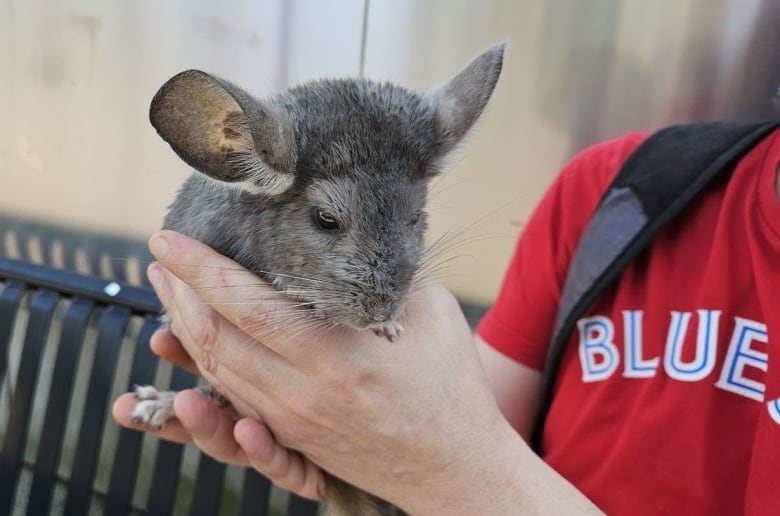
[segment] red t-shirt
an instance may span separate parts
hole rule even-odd
[[[543,439],[546,461],[609,514],[741,514],[780,515],[780,204],[775,195],[775,181],[780,155],[780,132],[774,132],[741,160],[730,179],[718,180],[679,217],[663,228],[650,246],[580,320],[565,353]],[[623,161],[646,136],[631,134],[587,149],[568,164],[542,200],[522,234],[498,298],[477,329],[480,335],[497,350],[529,367],[542,369],[565,275],[576,244],[605,189]]]

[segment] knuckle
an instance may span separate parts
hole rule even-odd
[[[294,449],[294,439],[289,438],[285,435],[280,432],[275,435],[275,440],[277,444],[285,449]]]
[[[197,351],[193,356],[196,360],[201,370],[208,375],[216,375],[217,371],[219,365],[212,352],[219,339],[219,322],[217,314],[213,310],[209,310],[201,316],[193,318],[192,322],[188,324],[187,331]]]
[[[216,376],[218,371],[218,361],[214,359],[213,355],[207,351],[203,351],[199,357],[200,365],[201,369],[204,374],[212,377]]]
[[[295,448],[299,443],[298,440],[305,440],[305,437],[300,439],[305,432],[305,429],[310,428],[312,424],[320,423],[324,419],[325,415],[321,404],[316,401],[311,399],[306,400],[298,403],[291,407],[291,414],[295,421],[296,425],[299,431],[288,436],[285,436],[286,446]]]
[[[217,267],[218,274],[216,276],[216,286],[220,288],[226,288],[230,287],[233,283],[231,276],[231,272],[228,268],[224,267]]]
[[[288,427],[295,430],[280,432],[277,439],[279,444],[290,450],[297,450],[309,446],[313,443],[320,443],[327,438],[327,429],[333,427],[329,411],[323,409],[323,405],[313,403],[297,404],[291,407],[288,413]]]
[[[376,373],[373,368],[358,361],[352,361],[348,363],[341,362],[328,364],[323,367],[323,374],[332,391],[348,398],[353,398],[358,396],[360,392],[369,389],[375,383],[376,377]]]
[[[280,449],[271,457],[266,461],[254,460],[252,464],[254,468],[270,478],[275,484],[284,489],[294,491],[300,483],[299,479],[293,464],[292,452],[288,449]]]
[[[301,482],[297,478],[290,476],[289,472],[285,472],[285,474],[276,476],[268,475],[273,479],[273,483],[285,490],[296,493],[298,492],[301,486]]]
[[[195,317],[189,328],[190,335],[194,343],[200,348],[205,351],[210,351],[216,343],[219,331],[219,319],[217,313],[212,310],[209,310],[200,317]]]
[[[273,483],[278,485],[282,477],[281,473],[277,464],[275,464],[272,458],[264,460],[254,457],[250,459],[252,467],[273,481]]]

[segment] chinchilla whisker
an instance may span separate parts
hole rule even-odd
[[[410,298],[410,302],[407,306],[406,310],[410,310],[411,300],[414,299],[416,294],[420,291],[439,281],[442,278],[436,278],[430,277],[417,283],[410,286],[409,290]]]
[[[460,155],[457,160],[451,163],[447,166],[446,170],[442,170],[432,181],[429,186],[429,191],[431,192],[430,196],[435,196],[439,193],[436,190],[438,186],[442,183],[442,181],[455,171],[457,169],[458,169],[465,159],[465,155]]]
[[[474,258],[474,256],[469,254],[459,254],[457,255],[452,255],[447,257],[443,257],[438,261],[426,264],[422,269],[431,275],[446,269],[453,268],[456,262],[468,258]]]
[[[423,279],[414,282],[410,285],[409,289],[409,293],[412,294],[417,292],[421,290],[435,281],[435,278],[431,276],[428,276]]]
[[[349,280],[348,284],[354,287],[361,289],[370,289],[373,287],[370,283],[353,278]],[[348,272],[353,270],[357,272],[362,272],[362,270],[356,267],[355,269],[344,269]]]
[[[445,242],[449,237],[450,232],[445,232],[423,250],[423,257],[428,256],[438,249],[443,245],[442,242]]]
[[[280,291],[282,293],[288,295],[301,294],[314,295],[324,291],[324,289],[317,287],[305,286],[301,286],[295,285]]]
[[[434,265],[442,261],[448,260],[454,251],[458,250],[465,247],[468,243],[469,244],[480,240],[470,241],[464,241],[456,245],[449,246],[436,251],[436,252],[428,254],[423,256],[419,263],[420,267],[424,267]]]
[[[264,315],[256,321],[259,325],[280,321],[293,321],[297,319],[316,320],[318,317],[312,317],[311,312],[301,309],[310,306],[309,304],[300,307],[292,306],[289,309],[281,310]]]
[[[452,277],[452,274],[455,273],[455,268],[452,264],[448,264],[439,267],[431,268],[425,271],[431,278],[435,278],[440,280],[444,277]]]
[[[311,288],[313,289],[301,288],[303,289],[289,290],[282,291],[289,299],[309,301],[320,299],[324,300],[330,298],[339,299],[339,293],[330,291],[325,289],[321,289]]]
[[[207,304],[211,306],[230,306],[253,305],[258,305],[256,304],[269,300],[266,298],[258,298],[254,299],[250,299],[245,301],[209,301]],[[294,307],[300,305],[291,305]]]
[[[232,271],[237,272],[244,271],[248,271],[260,277],[263,275],[275,276],[315,283],[321,283],[326,284],[329,282],[325,279],[308,277],[259,269],[246,269],[240,266],[234,267],[230,267],[210,265],[169,262],[173,265],[184,267],[192,267],[215,270],[215,273],[226,271]]]
[[[171,262],[169,261],[164,263],[180,267],[188,267],[204,269],[220,270],[229,271],[241,271],[246,269],[239,266],[235,267],[228,267],[222,266],[201,264],[197,264],[181,262]]]
[[[287,321],[283,324],[275,324],[274,321],[262,321],[240,326],[238,327],[241,331],[261,340],[265,336],[270,334],[280,328],[288,328],[294,326],[297,322]]]
[[[259,333],[262,335],[268,332],[260,330],[267,330],[270,326],[274,332],[277,329],[288,329],[296,326],[300,324],[312,325],[313,318],[309,316],[303,316],[300,314],[285,313],[276,317],[265,317],[261,320],[251,322],[240,326],[241,331],[251,334]],[[274,324],[280,321],[284,321],[284,324]]]
[[[258,284],[238,284],[226,286],[210,286],[194,287],[190,286],[189,290],[197,292],[220,291],[218,290],[231,291],[234,289],[247,289],[247,293],[252,292],[256,294],[258,299],[284,299],[280,291],[269,289],[262,287],[258,288]]]
[[[278,334],[284,329],[284,334],[287,339],[293,340],[297,340],[313,334],[320,334],[323,330],[323,326],[316,324],[300,324],[300,325],[289,327],[290,328],[279,329]]]
[[[471,227],[466,227],[455,230],[451,230],[444,233],[425,250],[425,254],[429,254],[442,249],[450,248],[455,245],[460,245],[460,242],[464,239],[474,237],[473,231],[477,228]]]
[[[260,270],[252,270],[251,272],[258,274],[262,274],[279,277],[298,280],[302,281],[306,281],[314,283],[326,284],[330,283],[326,279],[318,278],[314,278],[296,275],[270,271]]]
[[[512,205],[513,201],[509,201],[499,206],[465,226],[454,231],[447,231],[432,244],[429,248],[434,247],[442,241],[452,237],[447,235],[460,235],[469,233],[477,228],[486,221],[501,211]],[[499,236],[499,234],[495,234],[494,236]]]
[[[319,301],[305,301],[307,302],[302,302],[291,305],[292,308],[309,308],[322,303]]]
[[[430,246],[424,253],[421,264],[425,264],[435,262],[441,257],[453,251],[454,249],[478,242],[480,242],[494,238],[500,235],[491,233],[489,234],[455,234],[449,235],[445,238],[441,239]]]
[[[443,248],[448,248],[454,245],[460,245],[460,242],[468,238],[480,237],[483,235],[474,235],[473,232],[476,228],[472,227],[466,227],[452,231],[448,231],[443,234],[429,246],[425,249],[425,254],[431,253]]]
[[[454,267],[454,263],[453,262],[457,259],[462,257],[459,256],[457,257],[452,257],[446,262],[432,266],[427,267],[420,269],[427,276],[434,278],[440,279],[442,273],[451,272]]]
[[[471,178],[465,178],[458,181],[453,182],[442,186],[442,188],[438,188],[435,192],[432,192],[430,196],[430,200],[434,202],[438,196],[451,189],[459,186],[465,184],[471,183],[475,183],[475,179]]]
[[[308,332],[316,332],[320,326],[320,319],[309,317],[292,318],[288,320],[282,325],[277,325],[269,328],[267,324],[259,324],[254,328],[258,331],[260,339],[272,337],[283,332],[285,337],[292,340]]]
[[[107,259],[113,262],[134,262],[145,265],[148,265],[154,262],[155,260],[146,259],[142,259],[137,257],[132,256],[126,257],[120,257],[108,256]]]
[[[432,276],[415,284],[410,286],[409,291],[410,293],[417,292],[423,289],[436,281],[441,281],[447,279],[460,278],[464,277],[464,274],[448,273],[437,273]]]
[[[316,297],[322,293],[315,291],[285,291],[285,295],[286,294],[294,300],[302,300],[304,294],[308,298]]]
[[[419,269],[410,286],[410,292],[415,292],[434,281],[435,280],[441,280],[447,278],[464,277],[465,274],[455,272],[454,263],[448,263],[464,257],[460,255],[449,258],[446,262],[431,266]]]

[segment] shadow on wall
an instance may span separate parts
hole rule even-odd
[[[780,119],[780,99],[777,95],[780,76],[780,4],[770,0],[733,0],[725,6],[721,3],[690,0],[679,4],[680,20],[676,26],[664,14],[669,7],[664,2],[635,4],[619,0],[599,0],[574,4],[566,0],[551,0],[545,4],[542,21],[544,27],[538,47],[540,53],[536,104],[540,115],[564,133],[571,134],[571,154],[590,144],[633,130],[653,130],[665,125],[711,119]]]
[[[780,94],[780,30],[780,2],[773,0],[763,0],[755,11],[752,19],[746,20],[746,26],[740,28],[750,33],[749,37],[745,38],[745,44],[736,50],[733,64],[719,79],[718,89],[720,94],[716,108],[726,118],[780,118]],[[732,11],[738,12],[737,2],[732,2]]]

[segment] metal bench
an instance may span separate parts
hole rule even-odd
[[[156,318],[161,306],[142,273],[129,273],[124,258],[116,268],[101,266],[98,250],[112,258],[137,255],[137,267],[144,268],[149,259],[142,242],[98,242],[81,234],[76,238],[61,233],[59,228],[15,221],[0,216],[0,439],[0,514],[55,514],[78,515],[173,514],[316,515],[318,505],[272,487],[268,480],[254,471],[220,464],[191,447],[165,442],[139,432],[119,428],[108,414],[112,399],[135,384],[169,385],[177,390],[194,385],[195,377],[160,361],[149,351],[148,340],[159,324]],[[79,272],[75,253],[80,251],[98,274]]]

